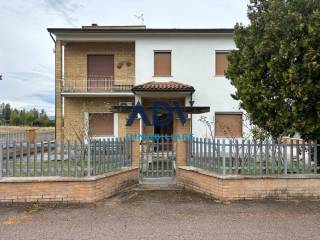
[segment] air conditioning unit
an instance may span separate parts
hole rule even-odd
[[[135,104],[132,102],[119,102],[119,106],[132,106]]]

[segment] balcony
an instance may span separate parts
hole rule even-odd
[[[65,95],[75,96],[77,95],[81,96],[90,95],[130,95],[134,94],[130,91],[134,85],[134,77],[125,77],[125,79],[116,79],[112,76],[108,77],[104,76],[93,76],[95,77],[90,77],[86,79],[81,79],[69,80],[69,79],[62,82],[62,94]]]

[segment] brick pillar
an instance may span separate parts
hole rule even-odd
[[[181,139],[177,139],[177,162],[176,161],[177,166],[186,166],[186,145],[185,140]],[[184,126],[182,123],[181,124],[180,119],[176,118],[174,124],[174,129],[175,134],[179,134],[181,136],[182,134],[186,134],[189,136],[190,133],[191,135],[191,128],[190,126],[191,122],[188,118]]]
[[[60,40],[56,40],[55,51],[55,127],[56,141],[59,142],[63,139],[63,126],[62,105],[61,87],[62,77],[62,44]]]
[[[132,145],[132,167],[139,167],[140,157],[140,140],[138,139],[134,139]],[[134,135],[135,133],[138,137],[138,134],[140,134],[140,123],[141,119],[135,119],[132,125],[126,127],[126,134],[130,135]]]
[[[26,130],[26,141],[31,143],[35,143],[36,141],[36,130],[34,129],[29,129],[31,130]]]

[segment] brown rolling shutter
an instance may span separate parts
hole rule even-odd
[[[154,75],[157,76],[171,76],[171,52],[154,52]]]
[[[113,136],[114,134],[114,121],[113,114],[111,113],[95,113],[89,115],[89,121],[90,135],[95,136]]]
[[[219,76],[223,76],[225,71],[226,69],[227,71],[228,65],[228,61],[227,56],[228,52],[216,52],[216,75]]]
[[[242,137],[242,114],[240,113],[216,113],[215,116],[215,137]]]
[[[111,90],[114,78],[114,56],[112,55],[88,55],[87,58],[87,70],[88,86],[88,90],[91,91],[102,91]]]

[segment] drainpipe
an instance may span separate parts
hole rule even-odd
[[[49,34],[54,43],[54,48],[53,51],[55,55],[56,49],[55,50],[56,45],[56,41],[51,32],[49,32]],[[57,139],[57,135],[56,126],[55,129],[55,141]],[[55,117],[55,123],[56,121],[56,115]],[[56,107],[56,102],[55,105]],[[56,82],[56,79],[55,80]],[[56,93],[55,94],[56,96]]]
[[[52,33],[49,33],[50,36],[54,43],[56,43],[56,41],[53,36]]]
[[[193,133],[193,129],[192,124],[193,126],[192,116],[192,112],[191,115],[191,121],[190,119],[191,123],[190,126],[191,130],[190,128],[191,132],[191,136]],[[191,101],[190,99],[191,103],[192,103],[193,99],[192,96],[193,98],[193,91],[190,96]],[[190,103],[190,105],[191,105],[191,104]]]

